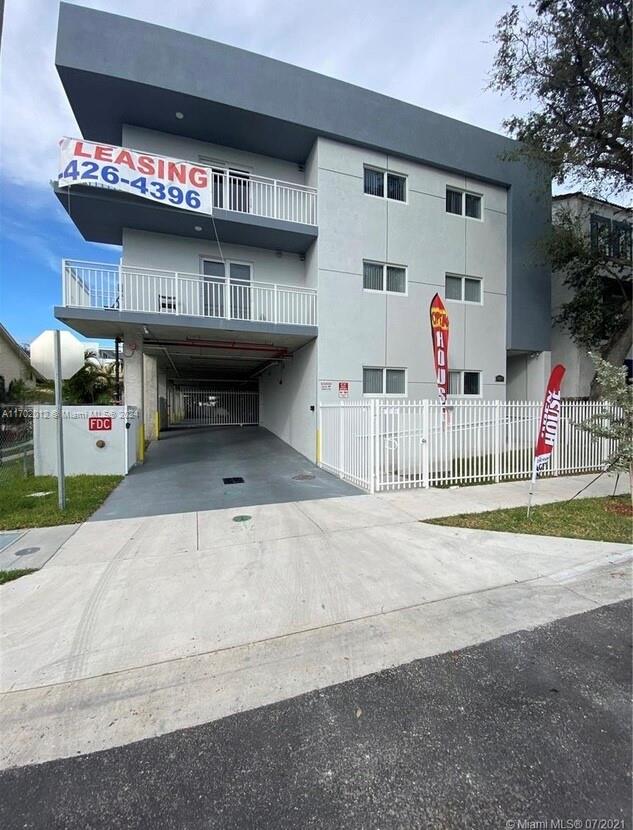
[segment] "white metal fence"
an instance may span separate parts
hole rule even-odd
[[[213,169],[213,208],[253,214],[260,216],[311,225],[317,225],[317,191],[313,188],[298,184],[225,169]]]
[[[370,492],[415,487],[444,486],[459,484],[529,478],[532,470],[533,450],[540,421],[542,402],[462,400],[450,402],[445,410],[439,401],[413,401],[373,399],[366,401],[320,404],[319,411],[320,466]],[[555,450],[542,475],[573,474],[597,470],[613,448],[608,440],[597,440],[577,426],[592,415],[605,411],[603,402],[564,402],[562,406],[560,429]]]
[[[317,326],[317,295],[314,289],[285,285],[216,277],[125,265],[117,265],[64,260],[63,265],[63,306],[73,307],[156,313],[213,318],[235,319],[268,323]]]

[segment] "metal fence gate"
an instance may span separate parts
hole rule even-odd
[[[198,385],[192,386],[174,385],[168,396],[169,425],[192,426],[215,425],[257,425],[259,421],[259,393],[255,391],[233,390],[220,390],[216,388]]]
[[[454,401],[445,407],[438,401],[371,400],[319,405],[319,465],[369,492],[415,487],[446,486],[479,482],[524,479],[531,477],[534,444],[540,421],[542,403],[537,401]],[[585,402],[563,401],[558,438],[551,458],[541,476],[599,471],[614,445],[606,439],[596,439],[578,426],[592,415],[605,412],[608,405],[600,401]]]

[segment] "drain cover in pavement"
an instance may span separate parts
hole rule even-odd
[[[244,481],[243,477],[225,477],[222,482],[226,485],[236,484],[240,483],[244,483]]]
[[[312,474],[300,474],[293,476],[293,480],[304,481],[308,480],[312,480],[316,477]]]

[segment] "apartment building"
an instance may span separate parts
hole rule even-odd
[[[554,196],[552,204],[554,222],[558,213],[565,211],[579,221],[592,249],[602,255],[611,266],[612,274],[604,273],[604,291],[621,301],[621,288],[613,275],[617,275],[624,281],[631,281],[633,210],[618,204],[589,196],[580,192]],[[568,329],[555,323],[552,332],[552,360],[567,367],[562,389],[563,395],[568,398],[585,398],[590,395],[591,385],[595,372],[595,367],[586,350],[574,342]],[[552,312],[554,319],[564,303],[572,298],[572,290],[565,284],[564,275],[555,271],[552,275]],[[633,352],[630,348],[625,361],[629,378],[633,375]]]
[[[437,397],[429,321],[429,305],[436,291],[443,297],[450,317],[449,394],[490,399],[541,397],[550,367],[550,275],[534,253],[551,220],[550,184],[538,171],[506,158],[515,145],[505,137],[304,69],[202,38],[94,10],[61,3],[56,66],[84,139],[191,163],[209,171],[211,211],[184,210],[177,203],[159,204],[108,186],[54,185],[56,195],[86,240],[122,245],[120,266],[64,261],[62,304],[55,309],[56,317],[90,338],[119,338],[124,359],[125,400],[142,409],[147,438],[166,423],[260,423],[312,461],[317,455],[317,405],[374,396],[415,399]]]

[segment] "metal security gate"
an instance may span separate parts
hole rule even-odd
[[[170,399],[169,410],[169,425],[192,426],[215,425],[257,425],[259,421],[259,393],[255,391],[233,390],[219,390],[215,388],[196,385],[197,386],[174,386]]]

